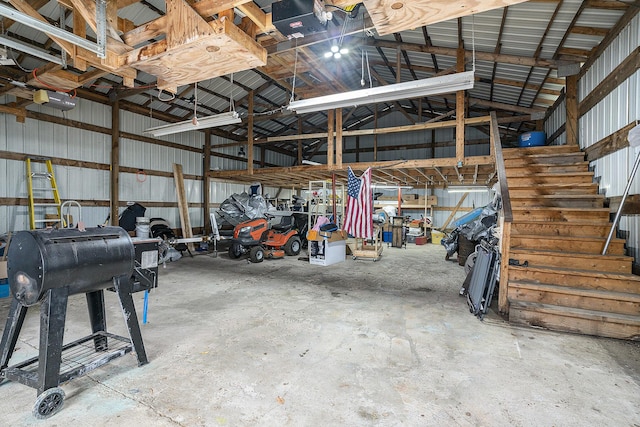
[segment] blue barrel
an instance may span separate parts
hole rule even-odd
[[[519,136],[519,147],[527,147],[544,146],[546,141],[546,133],[543,131],[533,131],[524,133]]]

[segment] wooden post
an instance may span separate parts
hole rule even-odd
[[[119,206],[119,174],[120,162],[119,139],[120,135],[119,124],[119,100],[116,99],[112,104],[112,127],[110,177],[110,225],[119,225],[119,214],[118,210]]]
[[[464,164],[464,153],[465,131],[465,91],[461,90],[456,92],[456,156],[457,162]],[[457,72],[464,72],[465,68],[465,51],[462,44],[460,44],[457,51],[457,61],[456,68]]]
[[[511,229],[512,222],[504,221],[504,217],[501,217],[502,229],[502,235],[500,240],[501,244],[501,255],[502,259],[500,267],[500,282],[498,300],[498,308],[500,313],[505,314],[509,313],[508,290],[508,274],[509,270],[508,266]]]
[[[342,123],[342,108],[336,109],[335,126],[335,139],[336,161],[336,169],[342,169],[343,153]]]
[[[566,145],[578,145],[578,128],[579,110],[577,98],[577,75],[566,76]]]
[[[397,47],[396,52],[396,83],[401,83],[401,49]]]
[[[209,235],[212,231],[210,216],[209,217],[210,209],[209,210],[210,202],[210,178],[209,174],[211,161],[211,133],[210,129],[205,129],[205,142],[203,150],[203,164],[202,168],[203,186],[202,190],[203,202],[204,235]]]
[[[445,222],[440,228],[441,230],[445,230],[446,228],[452,220],[464,201],[468,195],[470,193],[466,192],[464,192],[459,201],[456,205],[451,213]]]
[[[373,162],[378,161],[377,148],[377,141],[378,143],[377,133],[373,135]],[[375,104],[374,107],[374,130],[377,130],[378,124],[378,115],[377,104]]]
[[[253,131],[254,115],[253,117],[254,109],[254,91],[250,90],[248,98],[248,122],[247,137],[248,141],[247,148],[247,166],[248,174],[252,175],[253,173],[254,150]]]
[[[327,164],[330,170],[334,165],[334,113],[335,111],[332,109],[327,111]]]
[[[183,238],[189,238],[193,237],[193,232],[190,221],[187,198],[184,183],[182,165],[173,163],[173,171],[180,218],[182,233]],[[192,242],[187,244],[190,250],[194,250],[194,246]]]
[[[300,165],[302,164],[303,156],[303,150],[302,139],[298,139],[297,160],[297,164]],[[303,124],[302,118],[298,117],[298,133],[300,136],[303,132],[302,126]]]

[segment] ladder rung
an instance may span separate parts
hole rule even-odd
[[[33,177],[31,178],[44,178],[49,179],[51,176],[51,174],[47,172],[32,172],[31,176]]]
[[[34,221],[37,223],[56,222],[62,222],[62,220],[57,218],[53,218],[49,219],[38,219]]]
[[[55,189],[50,187],[35,188],[35,187],[31,189],[35,191],[55,191]]]
[[[33,206],[44,207],[58,207],[61,205],[54,203],[34,203]]]

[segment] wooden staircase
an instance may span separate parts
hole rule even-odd
[[[508,257],[512,264],[507,267],[507,295],[509,320],[513,323],[584,334],[634,340],[640,340],[640,276],[631,275],[633,258],[625,255],[625,240],[612,238],[607,255],[601,255],[610,229],[609,210],[603,207],[604,198],[599,193],[583,153],[575,146],[546,146],[502,150],[513,216],[510,232]]]

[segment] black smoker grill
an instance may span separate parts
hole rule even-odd
[[[47,418],[62,409],[64,397],[60,384],[85,374],[134,350],[140,367],[148,362],[131,293],[157,287],[157,242],[147,240],[136,246],[125,230],[119,227],[89,228],[85,231],[71,229],[20,231],[13,237],[8,253],[8,276],[13,299],[0,346],[0,378],[18,382],[37,389],[38,396],[33,411],[35,418]],[[40,333],[39,356],[9,367],[8,363],[14,351],[28,308],[40,303]],[[63,346],[63,339],[68,296],[79,293],[86,294],[92,334]],[[114,290],[118,295],[129,333],[127,338],[106,332],[104,289]]]

